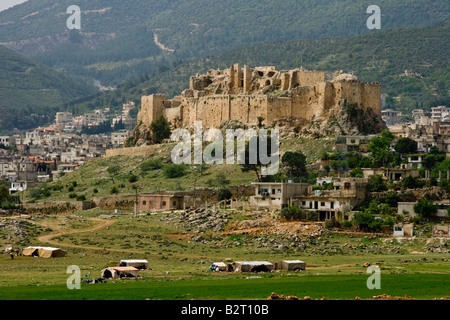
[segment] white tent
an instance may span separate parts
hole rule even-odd
[[[149,269],[149,264],[147,260],[138,260],[134,259],[136,260],[121,260],[119,266],[129,266],[134,267],[138,269],[143,270]]]
[[[133,267],[122,267],[118,266],[120,267],[110,267],[106,268],[101,271],[101,276],[107,279],[131,278],[132,278],[140,276],[139,275],[139,270]]]
[[[23,255],[26,256],[34,256],[48,258],[53,257],[51,258],[58,257],[63,257],[67,256],[67,251],[64,250],[59,248],[47,247],[34,246],[30,246],[28,247],[23,249]]]

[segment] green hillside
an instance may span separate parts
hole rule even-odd
[[[388,94],[386,106],[405,111],[418,107],[428,109],[433,106],[449,103],[450,78],[448,54],[449,50],[450,20],[433,27],[410,28],[377,32],[369,35],[342,38],[264,43],[241,49],[236,49],[221,55],[209,57],[191,62],[181,63],[150,77],[142,76],[133,81],[124,82],[116,92],[100,94],[91,99],[71,103],[69,109],[74,111],[87,105],[103,105],[114,108],[114,100],[118,109],[123,98],[139,102],[141,96],[158,92],[166,94],[170,97],[178,94],[188,87],[190,75],[202,73],[212,68],[226,68],[235,63],[252,66],[272,65],[280,69],[296,68],[302,66],[308,69],[326,70],[329,74],[337,70],[352,72],[363,82],[381,82],[382,92]],[[401,77],[405,70],[411,70],[419,75],[411,77]]]
[[[76,3],[82,10],[81,30],[69,32],[66,26],[68,6],[75,4],[70,0],[32,0],[0,14],[0,42],[15,50],[49,66],[64,69],[71,74],[83,75],[99,80],[104,84],[116,84],[128,79],[132,79],[145,72],[151,74],[182,60],[193,60],[210,55],[217,55],[230,50],[264,42],[347,36],[374,33],[365,25],[369,15],[365,11],[372,1],[340,0],[296,0],[276,1],[272,0],[228,1],[210,0],[206,1],[190,0],[131,1],[111,0],[80,0]],[[376,3],[381,9],[383,30],[406,27],[429,26],[449,18],[450,2],[443,0],[434,1],[418,0],[381,0]]]
[[[40,65],[4,47],[0,46],[0,110],[1,114],[0,123],[0,130],[23,129],[31,128],[48,122],[53,116],[60,106],[64,103],[94,92],[94,88],[83,81],[73,79],[54,70],[46,66]]]

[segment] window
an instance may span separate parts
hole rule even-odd
[[[281,189],[277,189],[277,193],[280,194],[281,194]]]
[[[324,207],[325,206],[325,202],[321,202],[321,206]]]
[[[346,182],[344,185],[344,189],[346,190],[350,189],[351,185],[350,182]]]
[[[275,194],[275,189],[272,189],[272,194]]]
[[[173,201],[173,205],[176,206],[176,201]]]
[[[147,204],[146,201],[143,201],[142,204],[145,205]]]
[[[304,202],[303,200],[301,203],[302,206],[305,206],[306,204],[305,200]]]
[[[166,206],[166,201],[162,201],[162,206]]]
[[[334,209],[334,202],[330,202],[330,208],[333,209]]]

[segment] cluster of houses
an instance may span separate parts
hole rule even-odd
[[[419,151],[423,152],[427,152],[431,146],[435,146],[441,151],[450,154],[450,108],[445,106],[439,106],[431,108],[431,114],[427,116],[423,109],[416,109],[412,111],[412,121],[402,121],[402,113],[391,109],[382,110],[382,117],[391,132],[397,137],[410,138],[417,142]]]
[[[107,134],[81,135],[73,131],[80,130],[82,126],[92,126],[100,124],[106,120],[105,114],[99,110],[74,118],[71,113],[63,112],[57,112],[55,119],[55,123],[47,127],[41,127],[25,133],[6,136],[0,136],[0,178],[11,183],[10,190],[11,194],[25,190],[35,184],[48,181],[52,178],[57,178],[63,173],[70,172],[83,165],[90,159],[104,155],[107,149],[122,147],[131,134],[131,129],[125,129]],[[113,125],[120,121],[125,124],[125,128],[132,128],[133,122],[128,112],[135,107],[133,102],[128,102],[123,105],[122,114],[112,119]]]
[[[98,109],[80,116],[73,116],[73,114],[69,112],[60,112],[56,113],[55,122],[54,127],[59,130],[65,132],[81,131],[83,126],[91,127],[93,126],[97,126],[103,123],[108,120],[107,114],[110,110],[108,107],[103,110]],[[135,122],[130,115],[130,111],[135,107],[135,103],[131,101],[128,101],[123,104],[122,109],[122,113],[113,117],[114,118],[110,119],[113,126],[117,123],[121,122],[127,130],[131,130],[134,126]]]

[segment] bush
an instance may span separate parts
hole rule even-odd
[[[81,196],[77,196],[76,199],[78,201],[86,201],[86,196],[84,195],[79,195]]]
[[[73,186],[69,186],[68,190],[69,192],[73,192],[74,191],[74,187]]]
[[[118,188],[114,186],[110,191],[111,194],[117,194],[119,192]]]
[[[94,188],[93,191],[94,194],[97,194],[99,192],[97,188]]]
[[[226,189],[223,189],[219,191],[218,196],[218,201],[228,200],[232,198],[232,194],[230,190]]]
[[[71,198],[76,198],[77,196],[77,194],[75,193],[70,193],[69,196],[69,198],[73,199]]]
[[[351,171],[350,172],[350,176],[353,177],[359,178],[363,178],[363,170],[362,172],[361,168],[356,168]]]
[[[37,200],[38,198],[39,200],[42,195],[42,190],[39,188],[35,188],[30,190],[30,195],[33,199]]]
[[[160,159],[151,159],[141,163],[140,166],[141,170],[146,171],[161,169],[163,166],[162,160]]]
[[[129,176],[128,179],[129,182],[132,183],[136,182],[138,179],[139,178],[135,175],[133,174]]]
[[[363,212],[358,212],[353,216],[353,220],[355,224],[359,226],[360,229],[365,230],[369,228],[374,221],[375,220],[373,215],[369,213]]]
[[[314,211],[303,210],[303,209],[296,205],[292,205],[282,209],[280,212],[280,217],[287,220],[313,220],[313,221],[317,220],[318,216],[316,212]]]
[[[345,221],[342,225],[342,227],[347,228],[351,228],[353,225],[351,221]]]
[[[164,166],[164,175],[168,178],[175,178],[184,176],[187,172],[187,166],[183,164],[166,164],[168,165]]]

